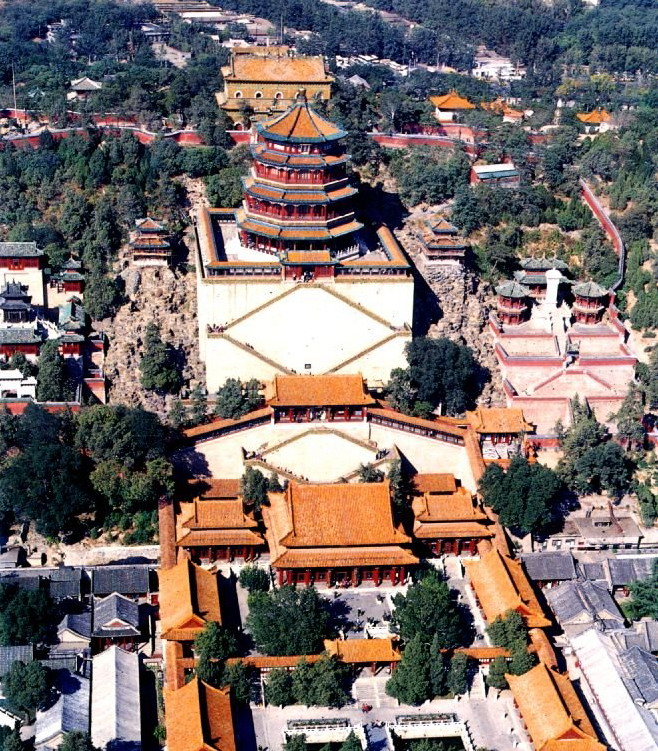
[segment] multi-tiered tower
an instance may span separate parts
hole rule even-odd
[[[198,260],[198,307],[200,354],[206,365],[207,390],[214,391],[229,377],[270,381],[278,374],[362,373],[371,385],[387,382],[392,368],[405,366],[404,347],[411,337],[414,280],[408,263],[392,232],[382,224],[373,226],[355,217],[356,190],[349,181],[343,130],[312,109],[302,91],[288,111],[255,125],[252,145],[253,165],[244,182],[244,198],[240,209],[203,209],[197,214]]]
[[[257,142],[252,145],[254,160],[250,175],[245,181],[245,199],[237,217],[241,243],[245,247],[277,255],[282,262],[292,264],[304,259],[307,252],[312,252],[314,258],[330,263],[359,254],[359,243],[357,234],[364,226],[355,220],[353,199],[357,192],[349,183],[347,172],[347,158],[341,143],[348,134],[311,109],[301,91],[294,106],[280,116],[256,125]]]

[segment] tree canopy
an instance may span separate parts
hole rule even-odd
[[[253,591],[248,596],[249,612],[246,623],[247,627],[259,650],[268,655],[303,655],[316,654],[322,650],[323,640],[331,635],[331,622],[327,604],[314,587],[295,588],[291,586],[284,586],[269,592]]]
[[[144,351],[140,365],[141,377],[141,384],[145,389],[163,393],[174,393],[178,391],[183,383],[179,368],[175,362],[172,348],[163,341],[161,337],[159,327],[153,323],[149,323],[146,328],[144,346]]]

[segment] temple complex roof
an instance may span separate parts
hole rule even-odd
[[[439,96],[431,96],[430,101],[437,109],[444,110],[468,110],[475,109],[475,105],[467,99],[461,96],[454,90],[452,90],[447,94]]]
[[[347,155],[291,153],[279,152],[268,148],[265,144],[260,143],[251,146],[252,155],[262,162],[276,166],[283,166],[300,169],[324,168],[346,163],[348,159]]]
[[[43,251],[38,248],[35,242],[0,242],[0,258],[7,257],[38,257],[43,256]]]
[[[495,290],[497,294],[503,297],[515,299],[522,299],[526,297],[530,294],[530,289],[524,285],[515,280],[510,281],[506,281],[495,287]]]
[[[492,434],[518,434],[532,431],[534,426],[525,420],[522,410],[517,408],[499,407],[486,408],[479,406],[473,411],[467,411],[466,416],[470,425],[477,433]]]
[[[343,375],[334,374],[313,376],[295,375],[276,375],[272,387],[272,394],[268,399],[268,403],[272,406],[326,407],[331,406],[356,406],[373,404],[375,400],[369,396],[362,375]]]
[[[514,610],[521,614],[528,627],[547,627],[551,623],[545,616],[532,587],[523,570],[520,562],[503,555],[494,548],[481,555],[480,560],[465,560],[464,564],[486,619],[489,623],[510,610]]]
[[[546,271],[550,269],[557,269],[563,271],[568,270],[568,264],[560,259],[555,257],[549,259],[544,256],[542,257],[531,257],[520,260],[520,266],[527,271]]]
[[[210,686],[195,677],[190,682],[175,690],[165,690],[165,700],[167,739],[167,746],[170,751],[236,751],[237,746],[234,729],[234,721],[229,688],[217,689]]]
[[[324,648],[329,655],[334,656],[342,662],[352,664],[387,663],[398,662],[403,658],[392,637],[385,638],[365,639],[344,639],[324,640]]]
[[[313,567],[411,565],[416,564],[418,559],[399,545],[410,543],[410,538],[394,524],[389,483],[302,485],[291,482],[284,493],[270,494],[270,506],[262,508],[273,566],[281,567]]]
[[[600,107],[588,113],[577,113],[576,117],[580,121],[586,124],[595,125],[599,125],[610,122],[612,116],[604,109]]]
[[[233,58],[232,65],[225,68],[224,79],[231,81],[242,81],[284,83],[298,83],[302,85],[309,83],[333,82],[334,78],[326,71],[323,56],[304,56],[294,57],[286,55],[277,56],[267,55],[235,54]]]
[[[331,122],[320,115],[309,106],[304,93],[299,93],[297,102],[283,114],[257,124],[256,128],[259,134],[268,140],[286,143],[312,143],[329,142],[341,139],[347,136],[347,133]]]
[[[540,663],[521,676],[510,675],[506,676],[515,700],[536,750],[541,751],[603,751],[606,747],[598,741],[596,733],[568,676],[559,673]]]
[[[206,623],[211,621],[222,622],[217,575],[202,568],[185,559],[172,568],[160,571],[159,579],[160,585],[160,597],[161,631],[163,639],[192,640],[202,631]]]
[[[598,299],[607,295],[609,293],[603,287],[592,281],[578,284],[572,288],[574,295],[581,297]]]

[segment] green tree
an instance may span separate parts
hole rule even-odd
[[[252,671],[240,660],[226,667],[223,678],[225,684],[229,685],[232,689],[236,700],[242,704],[248,704],[251,696],[251,687]]]
[[[502,690],[508,688],[508,684],[505,676],[509,672],[506,658],[502,656],[498,656],[490,663],[487,679],[487,684],[491,687]]]
[[[283,751],[307,751],[307,747],[306,738],[305,734],[296,734],[294,735],[286,736],[286,741],[283,745]]]
[[[211,206],[214,206],[227,208],[239,206],[243,196],[242,178],[245,173],[244,168],[237,166],[229,166],[206,178],[206,183],[208,199]]]
[[[541,531],[551,522],[562,488],[560,478],[550,469],[538,463],[531,464],[523,457],[519,455],[513,458],[506,472],[497,464],[488,465],[479,483],[479,490],[486,504],[490,506],[498,513],[503,524],[527,534]]]
[[[162,393],[175,393],[181,388],[182,378],[173,358],[172,348],[163,341],[161,337],[159,327],[153,323],[149,323],[146,328],[144,344],[144,350],[140,366],[142,386],[146,389]]]
[[[292,676],[289,671],[283,668],[275,668],[268,673],[266,685],[265,686],[265,700],[270,705],[283,707],[294,703],[293,687]]]
[[[89,735],[81,731],[72,731],[65,734],[59,747],[59,751],[98,751],[96,747],[93,744]]]
[[[450,663],[450,667],[447,680],[447,685],[450,691],[455,695],[467,693],[468,688],[468,668],[469,670],[468,658],[464,653],[458,652],[453,655]]]
[[[316,654],[322,649],[323,639],[330,636],[330,619],[326,603],[314,587],[305,587],[298,590],[291,586],[285,586],[269,592],[251,592],[248,597],[249,612],[246,624],[259,650],[268,655],[301,655]]]
[[[631,386],[619,410],[613,417],[617,424],[618,438],[623,441],[629,449],[635,448],[638,449],[642,447],[645,441],[645,431],[642,421],[645,412],[644,397],[643,391],[632,383]]]
[[[362,751],[361,743],[354,732],[355,731],[351,731],[346,739],[341,745],[339,751]]]
[[[411,414],[420,405],[426,411],[422,403],[426,403],[435,408],[440,406],[449,414],[454,415],[459,414],[469,407],[479,392],[478,377],[478,366],[470,349],[445,338],[435,339],[420,336],[406,345],[405,350],[409,365],[407,369],[396,369],[392,371],[388,387],[389,397],[394,408]]]
[[[330,707],[343,707],[349,699],[344,687],[348,668],[339,662],[335,656],[323,656],[312,665],[312,687],[311,702],[306,702],[317,706]],[[293,688],[294,686],[294,675],[293,677]]]
[[[237,653],[237,641],[233,633],[219,623],[211,622],[206,624],[203,631],[196,638],[194,644],[194,650],[198,658],[196,671],[199,678],[210,685],[221,688],[225,683],[225,661]]]
[[[194,425],[198,425],[204,423],[207,418],[208,404],[205,392],[200,384],[196,384],[192,390],[190,395],[191,401],[190,421]]]
[[[441,651],[440,640],[438,634],[434,634],[430,647],[429,658],[429,677],[433,696],[443,696],[446,692],[446,665],[444,657]]]
[[[634,621],[646,617],[654,619],[658,619],[658,562],[654,562],[652,574],[649,578],[640,580],[633,582],[630,586],[631,602],[630,600],[629,612]]]
[[[10,585],[0,584],[0,645],[13,645],[44,642],[48,639],[50,630],[53,624],[53,604],[48,594],[42,590],[24,590]]]
[[[527,672],[536,664],[535,656],[530,653],[523,642],[520,642],[511,646],[510,653],[511,659],[509,664],[509,668],[508,672],[513,675],[521,675]]]
[[[2,751],[23,751],[24,747],[18,729],[9,732],[2,744]]]
[[[521,615],[517,611],[509,610],[502,616],[498,616],[494,621],[490,623],[486,630],[489,637],[493,645],[505,648],[511,650],[514,645],[520,644],[527,645],[527,632],[525,624]]]
[[[295,702],[308,706],[313,705],[314,688],[313,685],[314,676],[313,665],[303,658],[299,660],[292,676],[292,692]]]
[[[120,299],[120,295],[116,280],[105,273],[101,270],[93,270],[86,276],[85,293],[85,309],[93,321],[99,321],[113,316],[117,309]]]
[[[257,511],[268,502],[268,483],[267,479],[260,470],[247,465],[241,479],[241,491],[244,502],[253,505]]]
[[[270,586],[270,578],[265,570],[254,565],[249,565],[242,568],[239,575],[239,583],[250,592],[257,591],[261,591],[265,592],[269,590]]]
[[[432,657],[424,635],[419,633],[409,640],[404,650],[403,657],[392,676],[386,684],[386,693],[395,698],[403,704],[418,705],[431,698],[433,693],[429,668]]]
[[[42,402],[51,401],[55,402],[64,400],[67,380],[66,368],[63,357],[59,354],[59,343],[55,340],[48,340],[41,346],[39,358],[39,371],[37,381],[37,399]]]
[[[38,707],[44,702],[48,695],[50,688],[49,672],[38,660],[26,664],[21,661],[16,661],[11,666],[8,672],[3,679],[3,688],[4,694],[10,705],[18,711],[23,711],[33,714]]]
[[[408,478],[402,470],[402,464],[400,459],[396,459],[391,462],[387,476],[389,481],[393,500],[396,506],[404,508],[408,505],[411,498],[412,492],[411,484]]]
[[[421,579],[410,586],[406,595],[398,594],[393,597],[395,608],[391,621],[391,629],[408,642],[416,636],[422,636],[426,639],[432,639],[436,636],[440,648],[452,648],[461,645],[467,636],[454,595],[447,583],[436,571],[432,570]]]
[[[184,405],[180,399],[176,399],[172,401],[168,416],[169,424],[176,430],[180,429],[185,426],[187,419],[187,412]]]
[[[218,390],[214,414],[224,419],[236,419],[246,414],[257,407],[261,401],[260,393],[261,384],[255,378],[244,384],[237,378],[229,378]]]
[[[371,462],[366,464],[360,464],[358,471],[359,481],[362,483],[378,483],[383,481],[385,476],[383,472],[375,467]]]

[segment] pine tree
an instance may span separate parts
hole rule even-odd
[[[63,357],[60,355],[58,342],[54,340],[48,340],[41,347],[39,359],[39,371],[37,381],[37,401],[63,401],[66,377],[66,369]]]
[[[257,469],[248,465],[241,479],[241,490],[244,501],[249,504],[253,504],[254,508],[258,511],[268,500],[268,482],[264,475]]]
[[[434,634],[430,648],[429,677],[433,696],[443,696],[446,692],[446,666],[444,657],[440,650],[441,649],[438,634]]]
[[[509,664],[509,668],[508,672],[513,675],[521,675],[529,671],[535,664],[535,657],[528,650],[525,644],[521,642],[512,646],[510,650],[511,659]]]
[[[182,378],[173,360],[173,353],[168,345],[162,340],[159,328],[155,323],[149,323],[146,328],[143,357],[140,365],[142,386],[146,389],[162,393],[175,393],[181,388]]]
[[[242,704],[248,704],[250,699],[251,691],[251,672],[244,662],[240,660],[226,667],[223,678],[224,682],[232,688],[236,701]]]
[[[432,690],[429,667],[430,659],[429,649],[422,634],[417,634],[406,645],[402,659],[390,680],[386,683],[386,693],[395,698],[403,704],[418,705],[432,697]]]
[[[265,686],[265,699],[268,704],[283,707],[295,703],[295,698],[293,694],[293,687],[292,676],[285,668],[275,668],[269,672]]]
[[[177,430],[181,428],[186,424],[187,418],[187,412],[181,400],[176,398],[172,403],[169,412],[169,422],[172,427]]]
[[[198,425],[204,423],[207,418],[207,410],[208,408],[206,395],[200,384],[196,384],[190,395],[191,403],[190,420],[193,425]]]
[[[502,690],[507,688],[508,686],[505,676],[509,671],[508,670],[507,660],[502,656],[498,656],[490,663],[487,679],[487,684],[491,687]]]
[[[340,747],[339,751],[362,751],[361,744],[354,731],[350,731],[349,735]]]
[[[447,684],[450,691],[455,695],[464,694],[468,691],[468,658],[463,652],[456,652],[453,656],[450,662],[450,669],[448,675]]]

